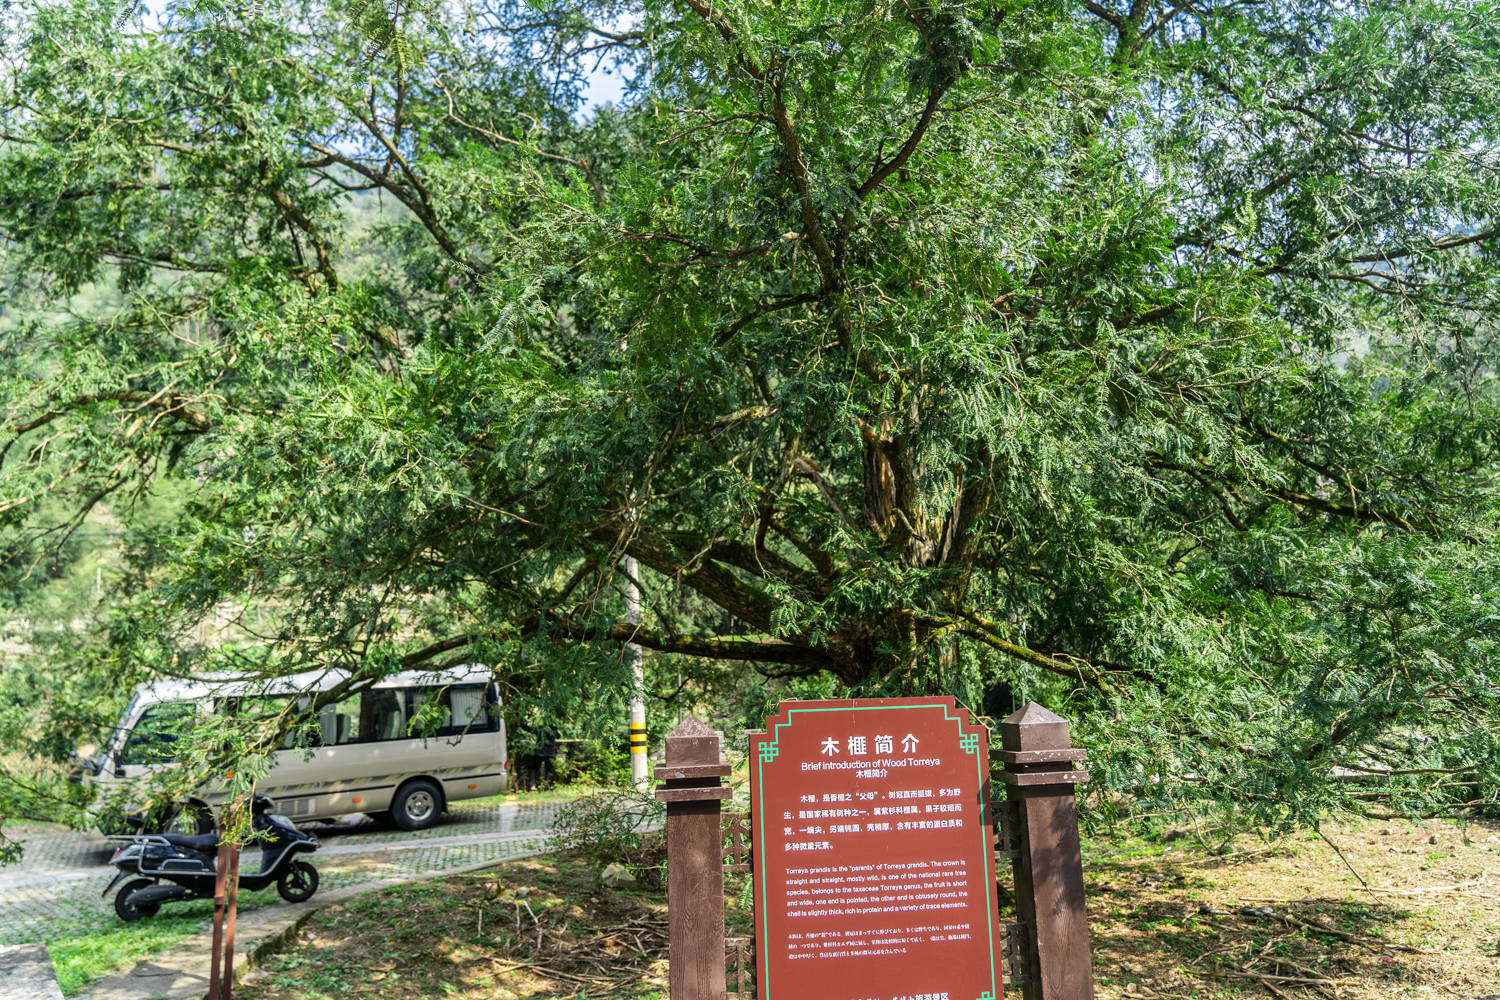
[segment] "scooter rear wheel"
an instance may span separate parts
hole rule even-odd
[[[288,902],[297,903],[305,901],[315,893],[319,884],[319,873],[313,865],[303,861],[293,861],[277,881],[277,889],[282,898]]]
[[[150,887],[155,883],[148,879],[136,879],[126,883],[115,896],[114,907],[117,916],[125,922],[134,922],[141,919],[153,916],[159,910],[159,903],[155,902],[139,904],[132,901],[131,896],[136,892]]]

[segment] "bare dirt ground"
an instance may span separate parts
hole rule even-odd
[[[1353,821],[1325,826],[1323,834],[1303,832],[1270,845],[1242,839],[1231,854],[1217,858],[1187,833],[1165,842],[1091,841],[1086,862],[1098,1000],[1138,997],[1194,998],[1279,997],[1336,1000],[1388,1000],[1431,997],[1435,1000],[1500,1000],[1500,825]]]
[[[667,990],[665,894],[658,890],[605,890],[589,868],[568,854],[512,863],[488,871],[378,892],[327,908],[305,924],[295,944],[246,976],[236,1000],[324,1000],[335,997],[365,1000],[427,1000],[438,997],[507,1000],[586,997],[619,1000],[662,1000]]]
[[[1270,998],[1280,1000],[1500,1000],[1500,826],[1351,821],[1300,834],[1269,844],[1245,837],[1222,857],[1187,832],[1155,840],[1097,836],[1086,841],[1086,872],[1098,1000]],[[289,950],[269,958],[236,993],[243,1000],[415,1000],[433,997],[479,1000],[665,1000],[666,909],[660,890],[605,890],[578,859],[563,855],[509,864],[489,871],[375,893],[315,915]],[[732,886],[728,898],[731,925],[746,926],[745,897]]]

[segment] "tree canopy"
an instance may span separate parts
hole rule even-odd
[[[66,672],[96,692],[210,665],[277,674],[317,664],[355,665],[364,680],[413,664],[492,661],[512,698],[599,706],[628,683],[621,644],[771,678],[786,691],[950,692],[975,705],[999,681],[1073,719],[1103,793],[1126,791],[1168,812],[1222,807],[1258,822],[1310,821],[1334,806],[1418,813],[1481,806],[1500,783],[1496,321],[1500,313],[1500,19],[1491,5],[1150,0],[1022,3],[927,0],[457,2],[413,8],[364,3],[172,4],[154,21],[100,0],[33,0],[10,7],[0,133],[0,226],[9,292],[0,339],[0,545],[17,577],[98,509],[124,510],[171,486],[174,515],[131,531],[107,626],[75,639]],[[52,748],[82,725],[72,698],[5,716],[14,738]],[[631,80],[622,106],[581,113],[581,85],[596,60],[616,61]],[[238,642],[197,648],[192,629],[227,601],[244,610]],[[116,307],[79,314],[58,304],[104,282],[119,290]],[[636,558],[643,620],[626,621],[620,565]]]

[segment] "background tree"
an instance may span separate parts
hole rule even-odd
[[[1102,781],[1175,810],[1226,807],[1259,821],[1310,820],[1334,805],[1421,811],[1484,803],[1496,772],[1496,271],[1498,21],[1452,4],[946,3],[456,5],[419,12],[333,4],[249,11],[173,6],[158,28],[113,29],[106,4],[72,1],[19,8],[9,29],[22,63],[9,79],[0,209],[10,273],[24,276],[5,333],[3,528],[26,539],[49,528],[35,497],[83,511],[176,478],[192,485],[180,518],[131,547],[136,559],[92,668],[115,686],[208,662],[276,673],[319,662],[356,666],[360,682],[401,666],[483,658],[516,697],[607,704],[623,686],[621,643],[863,694],[947,690],[974,704],[999,680],[1077,719]],[[635,75],[626,108],[575,118],[582,58],[616,58]],[[183,656],[186,633],[226,597],[262,612],[240,642]],[[105,318],[58,320],[46,306],[112,268],[128,304]],[[646,620],[624,622],[618,562],[639,560]],[[375,225],[351,231],[343,207],[358,194],[392,207]]]

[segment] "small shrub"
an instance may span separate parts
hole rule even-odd
[[[665,840],[652,831],[662,823],[665,809],[649,794],[631,790],[609,790],[572,801],[563,807],[554,824],[551,839],[554,846],[579,853],[598,872],[612,863],[630,869],[643,888],[659,887],[665,867]]]

